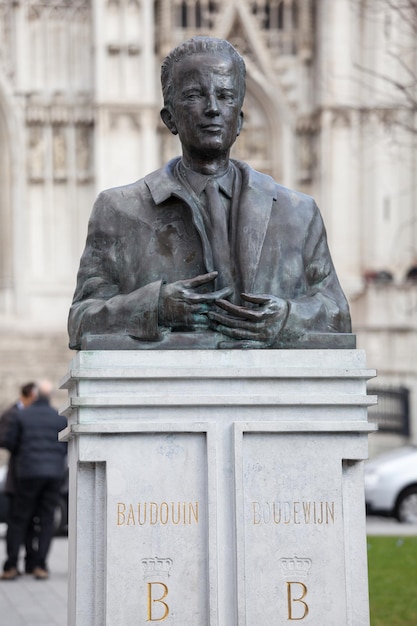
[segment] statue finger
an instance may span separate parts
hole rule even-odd
[[[203,294],[188,290],[184,292],[184,298],[187,302],[192,303],[212,303],[217,302],[218,298],[223,298],[231,294],[233,290],[229,287],[226,287],[218,291],[205,293]]]
[[[240,305],[236,305],[226,300],[218,300],[216,303],[218,306],[225,310],[232,315],[245,319],[256,321],[261,320],[265,313],[261,310],[249,309]]]
[[[192,289],[215,280],[218,274],[217,270],[201,275],[195,277],[181,281],[184,287],[188,289]]]
[[[271,301],[271,297],[267,295],[261,294],[257,294],[241,293],[241,296],[243,300],[253,303],[258,304],[266,304]]]
[[[191,302],[189,307],[188,307],[192,314],[206,314],[210,309],[209,305],[205,302],[200,302],[194,303],[196,302]]]
[[[219,324],[214,327],[214,330],[234,339],[245,340],[249,340],[260,341],[259,333],[255,332],[241,328],[233,328]]]
[[[223,326],[228,328],[239,329],[243,329],[257,333],[262,332],[263,328],[258,326],[254,322],[242,319],[240,319],[218,313],[214,311],[210,311],[207,315],[211,321],[214,321]]]

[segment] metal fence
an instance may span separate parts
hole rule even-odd
[[[369,408],[369,420],[374,423],[378,424],[379,432],[392,433],[407,437],[410,436],[410,409],[409,388],[402,387],[368,387],[368,394],[378,396],[378,404]]]

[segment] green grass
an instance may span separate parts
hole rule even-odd
[[[417,626],[417,537],[395,537],[369,536],[368,541],[368,560],[371,626]]]

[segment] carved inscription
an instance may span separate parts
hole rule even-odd
[[[117,502],[116,521],[117,526],[141,526],[172,525],[176,526],[181,525],[195,525],[199,523],[199,502],[167,502],[139,502],[135,504],[122,502]]]
[[[304,600],[307,594],[307,587],[303,582],[292,581],[287,583],[287,592],[288,614],[288,621],[296,621],[303,620],[308,615],[309,609],[308,605]]]
[[[294,556],[292,557],[283,557],[279,559],[279,563],[281,571],[282,577],[287,580],[286,584],[288,621],[299,621],[304,619],[309,613],[309,607],[305,599],[307,595],[308,591],[307,585],[298,579],[305,578],[309,575],[312,564],[312,560],[307,557],[302,557]]]
[[[148,613],[147,621],[154,622],[160,622],[165,620],[169,614],[169,607],[165,600],[168,594],[168,588],[166,584],[162,582],[149,582],[147,585],[148,603],[147,601]],[[160,593],[159,597],[155,597],[156,593]]]
[[[287,525],[291,524],[298,525],[330,525],[335,523],[335,505],[334,501],[289,501],[259,502],[253,501],[251,515],[253,525],[269,524],[273,524],[277,525],[282,524]]]
[[[147,621],[152,622],[161,622],[168,618],[170,611],[169,605],[166,600],[169,591],[167,583],[161,581],[161,578],[168,580],[173,563],[172,559],[168,557],[160,557],[156,556],[143,558],[141,562],[142,564],[145,579],[155,579],[146,583],[147,595]]]

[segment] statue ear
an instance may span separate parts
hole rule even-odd
[[[171,113],[167,107],[165,107],[160,111],[161,118],[164,123],[168,129],[169,129],[172,134],[177,135],[178,133],[173,117]]]
[[[237,136],[239,136],[241,130],[243,125],[244,119],[244,115],[243,111],[240,111],[238,120],[237,131]]]

